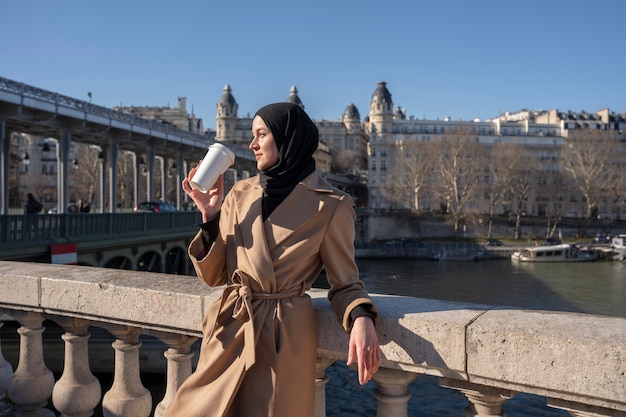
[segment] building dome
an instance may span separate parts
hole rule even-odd
[[[219,100],[218,105],[227,106],[233,106],[237,104],[232,92],[231,88],[229,84],[225,84],[223,92]]]
[[[352,103],[350,103],[345,110],[342,117],[342,120],[360,120],[360,114],[356,106]]]
[[[391,95],[386,86],[386,82],[382,81],[377,83],[377,87],[375,91],[372,96],[372,102],[383,103],[392,103]]]
[[[304,106],[301,100],[298,95],[298,91],[296,87],[295,86],[291,86],[289,95],[286,101],[297,105],[304,109]]]

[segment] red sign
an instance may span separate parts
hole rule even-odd
[[[77,247],[76,243],[69,243],[67,244],[55,244],[51,245],[51,264],[58,264],[77,265]]]

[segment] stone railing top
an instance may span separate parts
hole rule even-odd
[[[374,294],[374,299],[381,313],[377,325],[383,356],[383,367],[433,375],[509,390],[530,393],[612,409],[626,411],[626,319],[621,318],[546,311],[534,311],[498,306],[491,306]],[[222,294],[220,288],[210,288],[195,277],[88,267],[11,262],[0,262],[0,308],[35,311],[56,315],[85,318],[99,322],[122,324],[150,330],[201,336],[202,318],[209,305]],[[314,289],[309,292],[313,300],[317,318],[318,354],[336,360],[346,360],[348,336],[344,333],[328,303],[326,290]]]

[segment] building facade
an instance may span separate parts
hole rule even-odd
[[[556,215],[566,217],[584,217],[584,197],[571,187],[564,187],[560,158],[563,148],[574,135],[583,132],[604,132],[598,137],[617,136],[623,146],[615,162],[623,168],[626,154],[626,113],[616,114],[604,108],[596,113],[524,110],[485,120],[454,121],[449,118],[429,120],[408,116],[400,106],[395,106],[386,82],[379,82],[371,97],[368,114],[362,119],[356,106],[351,102],[339,120],[314,120],[320,135],[320,147],[315,156],[320,172],[330,178],[342,178],[335,183],[354,192],[362,192],[346,186],[345,181],[367,185],[367,194],[358,198],[361,205],[376,209],[409,208],[425,211],[440,210],[447,202],[424,186],[417,191],[409,192],[401,199],[390,193],[398,179],[398,172],[407,172],[406,157],[425,151],[428,144],[445,141],[448,136],[461,134],[482,148],[483,158],[475,158],[473,168],[471,181],[473,197],[467,210],[478,213],[493,211],[496,170],[493,166],[495,150],[500,144],[517,145],[527,155],[529,168],[535,171],[528,191],[520,199],[519,204],[524,215]],[[251,117],[237,117],[238,106],[230,86],[226,85],[217,105],[216,140],[248,145],[252,121]],[[626,203],[618,198],[603,200],[597,216],[611,218],[626,218]],[[292,86],[286,100],[304,107],[296,88]],[[511,211],[513,202],[501,202],[495,209],[501,213]]]
[[[165,106],[161,107],[151,106],[124,106],[114,107],[113,110],[125,112],[142,118],[160,121],[165,124],[170,124],[180,129],[194,133],[211,135],[212,131],[205,131],[202,119],[195,117],[193,106],[190,114],[186,109],[186,97],[178,97],[178,107]]]

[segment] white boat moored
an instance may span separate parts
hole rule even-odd
[[[556,262],[593,261],[597,259],[597,255],[591,251],[581,250],[576,246],[571,244],[561,244],[557,245],[529,247],[516,251],[511,255],[511,259],[515,261],[526,262]]]

